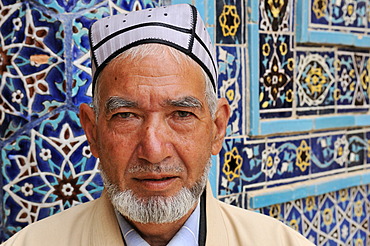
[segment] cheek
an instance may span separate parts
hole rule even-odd
[[[129,153],[133,153],[134,142],[127,137],[123,138],[116,134],[112,134],[107,131],[100,133],[98,148],[100,160],[102,166],[107,175],[109,175],[110,179],[115,182],[121,182],[127,166],[130,160],[131,156]]]
[[[181,150],[178,148],[179,155],[187,166],[188,174],[193,181],[197,180],[203,173],[204,168],[207,164],[211,156],[211,139],[209,135],[205,135],[203,130],[203,134],[197,134],[184,138],[181,146]]]

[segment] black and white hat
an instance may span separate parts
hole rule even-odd
[[[113,59],[127,50],[135,46],[148,43],[157,43],[166,45],[175,48],[189,56],[199,64],[208,75],[216,92],[217,73],[218,74],[214,47],[204,24],[195,6],[184,4],[148,9],[107,17],[95,22],[90,29],[90,39],[92,63],[93,87],[93,92],[96,83],[96,79],[105,66]]]

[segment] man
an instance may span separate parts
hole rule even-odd
[[[99,159],[105,190],[100,199],[68,210],[52,217],[31,225],[10,239],[5,245],[199,245],[312,245],[298,233],[272,218],[224,204],[213,198],[207,180],[211,154],[216,155],[220,152],[230,112],[226,99],[216,99],[216,86],[217,76],[216,61],[206,29],[195,8],[189,5],[175,5],[106,18],[93,24],[90,35],[92,48],[94,107],[83,104],[80,109],[80,118],[93,154]]]

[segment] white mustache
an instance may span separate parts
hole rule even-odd
[[[184,172],[185,170],[184,166],[180,164],[168,164],[170,163],[164,164],[159,163],[154,164],[148,163],[136,163],[126,171],[129,173],[155,173],[159,174],[164,173],[171,173],[171,174]]]

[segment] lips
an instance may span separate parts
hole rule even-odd
[[[148,191],[163,191],[170,190],[176,180],[180,179],[179,178],[178,176],[166,175],[145,175],[147,176],[142,176],[133,178],[137,183],[139,187]]]
[[[174,178],[176,177],[163,177],[165,178],[155,179],[154,178],[152,179],[148,178],[150,179],[137,179],[140,181],[162,181]]]

